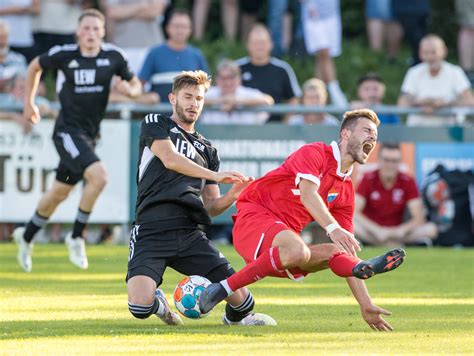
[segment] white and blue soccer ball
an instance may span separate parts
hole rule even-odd
[[[195,319],[206,317],[210,313],[203,314],[200,312],[199,305],[199,297],[202,292],[211,282],[207,279],[203,277],[195,275],[186,277],[178,283],[174,291],[173,297],[175,305],[179,312],[184,316],[188,318]]]

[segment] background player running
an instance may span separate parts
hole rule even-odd
[[[60,158],[55,180],[51,189],[43,195],[31,220],[23,227],[14,230],[13,237],[18,246],[18,262],[25,271],[30,272],[32,268],[31,256],[34,236],[39,231],[61,202],[65,200],[76,184],[84,178],[85,183],[76,219],[72,231],[66,237],[65,241],[68,248],[70,261],[79,268],[86,269],[88,265],[83,236],[83,231],[97,198],[105,187],[107,178],[104,166],[94,152],[94,148],[99,135],[99,128],[107,103],[110,83],[113,76],[118,75],[122,79],[118,86],[121,93],[132,97],[141,94],[141,83],[128,69],[128,65],[122,51],[116,46],[102,42],[105,32],[105,22],[103,14],[96,10],[90,9],[81,14],[76,32],[78,43],[54,47],[31,62],[28,68],[25,94],[24,119],[34,124],[40,121],[39,109],[34,103],[40,77],[43,69],[59,69],[58,80],[62,85],[58,93],[61,109],[54,128],[53,140]]]

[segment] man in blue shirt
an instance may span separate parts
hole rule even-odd
[[[190,16],[187,12],[180,10],[175,10],[170,16],[165,29],[168,35],[168,40],[163,44],[152,48],[148,53],[139,75],[140,80],[144,83],[147,82],[151,86],[151,90],[159,94],[161,101],[166,101],[172,87],[173,79],[176,76],[182,71],[195,70],[202,70],[208,72],[208,66],[205,58],[199,49],[188,44],[188,40],[192,32],[192,25]]]

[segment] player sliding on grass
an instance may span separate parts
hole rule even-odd
[[[156,288],[163,282],[163,274],[168,266],[185,275],[197,274],[217,282],[235,273],[226,258],[213,247],[199,226],[211,224],[210,216],[219,215],[232,205],[242,190],[253,180],[237,172],[219,172],[219,159],[216,149],[201,135],[195,131],[195,124],[201,113],[204,103],[204,96],[210,84],[210,80],[204,71],[189,71],[180,73],[174,80],[172,91],[168,96],[174,112],[170,117],[151,113],[142,121],[140,135],[140,158],[137,178],[138,190],[135,221],[132,230],[127,278],[129,310],[134,317],[143,319],[155,314],[168,325],[179,325],[183,323],[179,315],[171,311],[161,290]],[[275,321],[267,315],[253,313],[254,300],[247,288],[243,287],[227,298],[228,302],[222,323],[230,325],[274,325]],[[234,184],[227,193],[221,197],[218,182]]]
[[[329,268],[338,276],[346,277],[353,294],[360,305],[362,316],[372,329],[383,331],[393,330],[390,324],[383,319],[381,315],[391,315],[388,311],[382,309],[373,304],[363,280],[394,269],[402,263],[405,253],[402,249],[394,249],[381,256],[365,261],[358,258],[356,253],[360,248],[353,234],[354,191],[350,177],[354,162],[365,164],[376,143],[379,119],[373,111],[365,109],[345,112],[340,130],[339,143],[333,142],[329,146],[319,142],[307,144],[289,156],[282,165],[249,185],[240,195],[237,201],[237,213],[234,217],[233,239],[235,248],[247,264],[243,269],[219,283],[212,283],[200,296],[200,308],[203,313],[209,312],[214,306],[237,290],[268,276],[289,278],[295,280],[300,280],[310,273]],[[325,228],[333,243],[307,246],[300,236],[302,229],[313,220]]]

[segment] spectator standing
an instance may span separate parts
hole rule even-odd
[[[306,81],[303,85],[303,94],[301,103],[306,106],[325,106],[327,102],[327,92],[326,87],[323,81],[317,78],[313,78]],[[338,119],[332,115],[325,113],[304,113],[290,116],[287,123],[291,125],[312,124],[320,124],[332,126],[338,126],[340,123]]]
[[[382,105],[382,102],[385,95],[386,86],[382,78],[377,73],[369,73],[359,78],[357,85],[357,100],[350,103],[353,109],[372,108],[378,105]],[[378,113],[378,118],[382,124],[400,124],[400,116],[393,114],[382,114]]]
[[[33,20],[33,34],[35,45],[35,56],[45,52],[56,45],[62,45],[75,42],[75,33],[77,21],[82,12],[81,1],[59,0],[41,0],[40,5],[39,14]]]
[[[256,24],[249,32],[247,43],[248,56],[235,61],[240,67],[242,74],[242,84],[247,87],[255,88],[272,97],[275,103],[279,103],[298,104],[298,99],[301,95],[301,89],[299,85],[293,69],[289,64],[281,60],[271,57],[271,53],[273,45],[271,39],[268,29],[263,24]],[[282,122],[281,115],[271,115],[269,122]]]
[[[455,4],[457,16],[460,27],[458,34],[458,54],[461,66],[468,76],[471,82],[474,83],[474,1],[470,0],[456,0]]]
[[[407,125],[447,125],[455,123],[455,117],[447,116],[436,116],[431,114],[438,109],[455,105],[472,105],[473,100],[472,96],[470,83],[464,72],[459,66],[451,64],[445,61],[447,50],[445,43],[439,36],[431,34],[423,38],[420,44],[420,53],[421,63],[410,68],[405,76],[401,89],[401,95],[398,101],[399,106],[404,106],[421,107],[424,115],[409,115],[407,121]]]
[[[0,3],[0,19],[2,19],[10,26],[8,27],[15,30],[11,32],[10,41],[10,45],[12,50],[25,56],[28,62],[34,57],[34,42],[32,32],[32,15],[38,13],[40,0],[2,0]]]
[[[394,63],[398,55],[401,39],[403,35],[403,31],[401,26],[393,17],[391,5],[392,0],[366,0],[366,5],[365,9],[367,32],[370,46],[372,50],[381,52],[383,48],[385,38],[387,42],[387,55],[390,63]]]
[[[237,33],[239,16],[239,5],[238,0],[223,0],[219,2],[220,10],[221,22],[223,26],[225,39],[228,41],[235,41]],[[194,26],[193,36],[195,40],[200,41],[204,40],[205,29],[208,22],[208,18],[211,2],[213,0],[195,0],[193,3],[192,14],[192,18]]]
[[[324,81],[327,87],[332,103],[339,106],[346,106],[348,102],[340,87],[337,77],[337,72],[333,57],[338,57],[341,53],[341,44],[342,30],[339,0],[304,0],[302,3],[302,20],[306,49],[309,54],[315,54],[315,76]]]
[[[241,17],[241,31],[240,33],[242,42],[246,42],[250,31],[257,22],[259,20],[258,16],[260,10],[264,4],[264,0],[239,0],[240,9]]]
[[[219,106],[221,111],[206,111],[201,118],[201,123],[206,124],[263,124],[268,120],[269,114],[265,112],[255,112],[235,111],[236,108],[266,105],[273,105],[275,100],[269,95],[265,94],[257,89],[241,86],[241,75],[240,68],[235,62],[228,60],[224,60],[217,66],[216,82],[217,86],[211,86],[205,97],[207,105],[212,105]]]
[[[26,60],[24,56],[11,50],[9,41],[10,29],[7,23],[0,19],[0,92],[7,93],[12,89],[13,83],[13,79],[26,71],[27,65]]]
[[[357,189],[355,204],[355,236],[364,242],[376,245],[396,245],[412,243],[423,241],[428,245],[432,245],[432,240],[437,236],[437,229],[434,223],[426,222],[423,203],[414,179],[400,170],[400,165],[402,157],[399,144],[386,143],[380,148],[378,169],[368,173],[363,177]],[[403,221],[404,214],[407,209],[411,215],[407,221]]]
[[[420,59],[418,50],[421,39],[426,35],[427,21],[431,10],[430,5],[428,0],[396,0],[391,2],[393,16],[401,25],[406,38],[412,51],[413,65],[420,63]]]
[[[153,47],[146,56],[145,61],[139,75],[141,81],[150,84],[151,90],[157,93],[162,101],[166,99],[171,91],[173,80],[181,71],[192,70],[199,70],[208,71],[208,66],[203,54],[197,47],[187,44],[192,32],[192,25],[190,15],[186,12],[182,10],[176,10],[171,13],[165,29],[168,36],[166,43]]]
[[[110,26],[112,34],[108,34],[111,42],[123,49],[126,52],[131,70],[136,73],[140,70],[149,48],[163,43],[164,37],[161,28],[161,24],[164,12],[169,2],[168,0],[107,0],[106,9],[107,20],[113,23]]]
[[[291,45],[296,45],[295,41],[302,41],[303,37],[300,13],[300,2],[297,0],[268,0],[267,24],[271,34],[272,41],[274,45],[272,53],[275,57],[280,57],[286,53]]]

